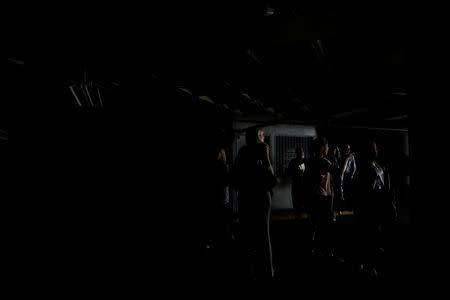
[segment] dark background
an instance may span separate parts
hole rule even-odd
[[[301,122],[315,125],[325,134],[354,141],[356,149],[361,149],[368,138],[374,137],[384,146],[399,142],[395,133],[409,128],[410,150],[409,164],[412,170],[412,189],[416,189],[415,159],[418,149],[418,116],[421,106],[410,101],[408,52],[410,48],[409,16],[405,8],[385,7],[328,7],[278,2],[238,4],[158,4],[40,1],[31,13],[15,19],[5,38],[5,48],[1,58],[2,94],[13,101],[1,101],[0,128],[8,131],[8,143],[2,145],[2,151],[12,154],[15,195],[23,209],[37,221],[25,230],[31,238],[29,246],[42,250],[34,253],[38,265],[54,275],[69,273],[70,279],[89,278],[110,284],[123,281],[134,283],[152,274],[163,278],[173,276],[170,270],[177,269],[180,278],[187,278],[195,272],[196,242],[204,229],[198,210],[207,204],[208,173],[213,149],[218,145],[229,146],[234,137],[231,127],[232,120],[276,122]],[[89,80],[102,86],[103,107],[78,107],[68,89],[69,85],[82,81],[85,69]],[[230,108],[204,103],[197,97],[207,95],[217,104],[225,104]],[[242,100],[242,92],[260,104]],[[274,9],[274,16],[265,16],[268,6]],[[180,86],[187,88],[192,96],[176,89]],[[413,202],[413,220],[417,213]]]

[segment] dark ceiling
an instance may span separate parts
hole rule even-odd
[[[137,100],[124,100],[136,86],[155,86],[156,82],[175,90],[180,87],[188,91],[181,91],[197,102],[199,96],[208,96],[215,106],[230,113],[236,120],[290,121],[326,124],[330,126],[362,126],[403,129],[408,127],[408,113],[406,43],[408,38],[406,18],[402,10],[372,7],[330,8],[297,4],[282,5],[276,2],[261,4],[226,4],[205,6],[165,4],[145,6],[141,4],[117,4],[97,5],[86,3],[61,4],[55,1],[42,1],[40,8],[40,22],[34,28],[34,50],[31,65],[40,74],[44,69],[48,77],[57,78],[64,84],[81,80],[85,66],[89,79],[103,86],[110,103]]]

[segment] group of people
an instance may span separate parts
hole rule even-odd
[[[332,253],[330,230],[337,211],[347,209],[356,210],[366,241],[375,241],[374,235],[380,235],[382,228],[392,220],[395,213],[395,207],[389,197],[389,177],[387,171],[378,160],[378,150],[375,142],[370,142],[367,154],[367,161],[359,161],[360,166],[357,174],[356,158],[349,145],[345,145],[343,156],[335,145],[330,153],[328,140],[324,137],[314,139],[312,155],[306,158],[302,148],[297,148],[297,157],[290,162],[288,172],[292,179],[292,196],[294,207],[298,214],[306,213],[310,217],[312,228],[313,253]],[[273,278],[275,274],[272,259],[272,249],[269,228],[272,203],[272,190],[280,181],[275,175],[270,158],[270,148],[264,141],[264,131],[260,128],[250,128],[246,135],[246,145],[241,148],[232,167],[228,167],[225,151],[221,148],[217,153],[217,177],[221,183],[217,188],[221,214],[230,216],[230,187],[238,191],[239,215],[241,234],[251,266],[250,274],[254,277]],[[379,243],[366,242],[362,254],[363,259],[371,254],[372,248],[379,247]],[[226,219],[221,218],[223,224],[227,224]]]
[[[350,210],[354,212],[360,231],[360,247],[357,259],[363,264],[373,264],[372,258],[377,251],[383,251],[388,246],[392,232],[392,226],[397,219],[397,207],[391,191],[390,173],[380,160],[378,155],[379,150],[375,141],[370,141],[367,146],[367,151],[360,157],[357,170],[356,154],[352,152],[349,144],[345,144],[345,151],[342,156],[337,145],[333,146],[330,154],[328,139],[319,136],[313,143],[313,152],[311,157],[306,159],[302,148],[297,148],[297,157],[290,162],[288,172],[292,180],[291,188],[293,204],[299,218],[304,211],[309,216],[313,227],[312,233],[313,253],[321,253],[327,255],[334,255],[334,243],[331,228],[336,220],[336,215],[339,211]]]
[[[334,214],[344,210],[352,210],[353,206],[353,187],[355,174],[357,169],[355,154],[351,152],[350,144],[345,144],[345,152],[341,155],[340,149],[337,145],[333,146],[329,152],[326,140],[316,139],[316,150],[313,154],[313,156],[309,161],[305,156],[304,148],[300,147],[296,148],[296,158],[290,161],[287,172],[291,179],[291,192],[293,204],[298,216],[307,210],[308,203],[307,202],[311,195],[310,182],[307,182],[308,176],[313,174],[308,171],[315,170],[309,168],[306,171],[306,166],[317,162],[316,158],[323,158],[320,161],[330,165],[329,182],[325,177],[323,183],[326,185],[322,187],[321,195],[326,195],[332,197],[327,201],[332,201],[333,205],[329,205]],[[324,145],[317,145],[317,143],[321,143]]]

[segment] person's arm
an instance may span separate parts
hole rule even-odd
[[[369,166],[368,181],[369,191],[371,191],[375,190],[375,189],[377,178],[378,177],[376,169],[372,166]],[[376,162],[375,163],[376,165]]]
[[[266,145],[266,151],[267,159],[269,167],[269,169],[274,176],[274,171],[271,163],[270,156],[270,149],[269,145]]]
[[[353,159],[353,155],[351,152],[345,159],[344,163],[342,168],[341,177],[343,177],[349,161],[352,157]]]
[[[353,165],[352,170],[351,179],[353,179],[356,172],[356,161],[353,155],[352,164]]]
[[[303,175],[305,172],[306,166],[305,161],[301,161],[301,163],[297,166],[296,167],[300,169]]]

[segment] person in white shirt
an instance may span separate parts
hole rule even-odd
[[[357,169],[356,164],[356,160],[354,155],[351,151],[351,147],[350,144],[346,144],[344,147],[345,150],[342,159],[342,171],[341,176],[342,188],[343,198],[345,205],[346,210],[353,210],[353,180]]]

